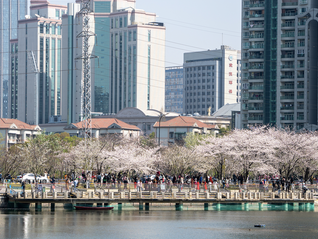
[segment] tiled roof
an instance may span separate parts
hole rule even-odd
[[[110,127],[111,125],[115,124],[122,128],[122,129],[135,130],[140,130],[137,126],[131,125],[117,119],[113,118],[93,118],[92,121],[92,129],[106,129]],[[77,123],[71,124],[74,126],[78,129],[82,129],[83,122],[79,122]]]
[[[204,128],[213,129],[217,127],[214,125],[206,124],[194,118],[185,116],[179,116],[177,117],[165,122],[160,121],[160,127],[191,127]],[[159,122],[156,122],[154,126],[155,127],[159,127]]]
[[[18,129],[22,129],[35,130],[36,127],[38,127],[34,125],[30,125],[19,120],[15,119],[0,118],[0,128],[5,129],[9,129],[14,124]]]

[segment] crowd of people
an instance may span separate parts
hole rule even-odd
[[[139,191],[146,190],[171,191],[173,186],[177,187],[180,192],[184,187],[196,190],[209,190],[209,191],[222,189],[227,190],[230,186],[234,187],[238,186],[240,190],[247,190],[250,185],[259,185],[259,190],[262,192],[267,192],[271,190],[274,192],[278,191],[279,194],[282,191],[288,192],[293,191],[297,188],[306,191],[307,189],[306,182],[299,180],[296,181],[291,177],[287,179],[276,175],[272,176],[261,176],[252,179],[248,178],[246,179],[240,174],[233,174],[232,177],[225,177],[221,179],[207,175],[200,174],[190,175],[166,175],[158,171],[155,175],[129,176],[125,173],[121,173],[115,174],[116,173],[95,174],[91,172],[87,172],[83,171],[81,175],[77,176],[74,172],[69,175],[65,175],[66,184],[67,190],[70,184],[76,191],[77,186],[81,183],[89,187],[93,183],[102,188],[121,189],[128,190],[128,184],[133,184],[133,187]],[[310,181],[311,184],[315,183],[313,178]]]

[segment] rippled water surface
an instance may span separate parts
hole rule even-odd
[[[0,212],[0,238],[72,238],[76,239],[87,238],[136,238],[140,239],[159,238],[262,238],[317,238],[318,232],[317,222],[318,212],[280,211],[176,211],[172,210],[162,211],[113,211],[109,212],[83,211],[67,211],[57,209],[54,213],[47,210],[37,211],[33,210],[27,211],[4,211]],[[254,224],[266,224],[266,228],[254,228]]]

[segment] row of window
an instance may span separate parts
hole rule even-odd
[[[189,96],[197,96],[195,95],[200,96],[201,94],[201,92],[197,92],[197,95],[196,92],[192,93],[186,93],[187,98]],[[211,93],[210,91],[206,92],[202,92],[202,96],[207,95],[208,95],[208,96],[212,94],[213,96],[214,94],[214,92]]]
[[[195,86],[191,87],[193,86],[187,87],[186,88],[187,91],[192,90],[201,90],[201,89],[202,88],[202,90],[208,89],[211,89],[211,85],[207,85],[207,87],[206,87],[203,85],[202,87],[200,86],[195,87],[197,86]],[[212,89],[214,89],[214,85],[212,85]]]
[[[42,22],[39,27],[40,29],[40,33],[50,34],[54,35],[58,34],[56,35],[61,35],[62,29],[61,30],[62,26],[61,25],[57,25],[53,24],[52,25],[48,24],[44,25]]]
[[[212,73],[210,72],[204,73],[206,72],[202,72],[202,74],[200,73],[187,74],[186,76],[187,78],[192,77],[199,77],[203,76],[201,77],[208,76],[212,76],[210,75],[215,76],[215,74],[213,71]]]
[[[206,98],[208,99],[204,98],[200,99],[202,98],[196,98],[198,99],[188,99],[187,98],[186,103],[192,103],[192,102],[194,103],[199,102],[197,103],[203,102],[207,102],[205,101],[210,102],[211,100],[211,98]],[[214,102],[214,98],[212,98],[212,102]]]
[[[205,82],[210,83],[211,81],[211,79],[213,84],[215,80],[213,79],[215,78],[210,79],[209,77],[206,81],[206,79],[202,79],[202,84],[207,83]],[[199,78],[196,82],[196,80],[193,80],[193,83],[196,84],[196,83],[201,84],[201,80]],[[187,80],[187,82],[186,80],[187,84],[192,84],[192,80]]]
[[[128,19],[126,15],[125,17],[115,18],[116,19],[111,19],[111,29],[116,29],[120,28],[127,27],[128,23]]]
[[[210,107],[212,108],[213,111],[214,107],[214,104],[212,104],[212,107],[211,105],[207,105],[203,104],[202,105],[198,104],[199,105],[192,105],[194,106],[190,105],[186,106],[186,109],[198,109],[203,108],[201,109],[206,109]],[[205,113],[204,111],[203,115]]]
[[[213,66],[205,66],[191,67],[187,67],[186,70],[188,72],[195,71],[208,70],[212,70],[210,69],[214,70],[215,68],[214,64]]]

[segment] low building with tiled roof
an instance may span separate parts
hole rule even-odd
[[[41,134],[41,129],[39,126],[35,125],[30,125],[19,120],[15,119],[0,118],[0,132],[2,137],[2,141],[1,144],[4,144],[7,149],[11,146],[15,144],[22,143],[26,142],[29,138],[33,138],[35,136],[39,134]]]
[[[166,145],[169,143],[174,143],[179,140],[182,140],[188,133],[201,134],[211,134],[216,135],[218,132],[218,126],[204,123],[192,117],[183,116],[179,116],[165,122],[156,122],[154,126],[158,142],[160,141],[161,144]]]
[[[126,137],[139,136],[141,131],[137,126],[129,124],[115,118],[93,118],[91,123],[92,125],[92,137],[97,138],[104,136],[108,134],[116,134],[121,135]],[[75,136],[82,137],[83,122],[79,122],[77,123],[73,123],[64,128],[65,132],[69,133],[71,137],[72,136]]]

